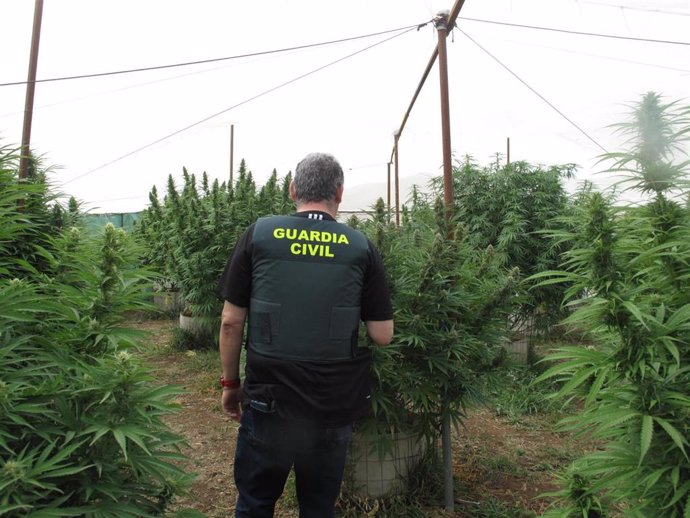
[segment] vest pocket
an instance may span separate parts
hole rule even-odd
[[[358,328],[361,317],[360,306],[354,307],[333,307],[331,312],[330,337],[332,344],[336,346],[338,356],[341,358],[346,357],[353,357],[357,342]]]
[[[279,335],[279,329],[281,306],[280,304],[263,301],[254,298],[250,299],[249,330],[252,342],[271,343],[273,336]]]

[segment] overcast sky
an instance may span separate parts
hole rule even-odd
[[[351,41],[162,70],[39,83],[36,87],[31,148],[55,169],[50,179],[95,212],[126,212],[144,209],[152,184],[163,190],[168,174],[178,178],[184,165],[192,172],[224,180],[229,176],[230,126],[234,125],[234,166],[243,158],[260,185],[275,168],[282,177],[309,151],[333,152],[346,170],[346,188],[385,181],[395,130],[399,127],[438,39],[430,21],[438,11],[451,9],[453,0],[284,0],[244,2],[221,0],[45,0],[37,76],[39,80],[133,69],[252,54],[388,32]],[[484,165],[497,153],[506,154],[506,139],[510,137],[511,159],[546,164],[577,163],[579,178],[607,184],[595,163],[600,152],[620,149],[621,141],[608,126],[623,119],[630,104],[650,90],[690,105],[690,0],[466,0],[455,30],[448,39],[452,148],[456,158],[469,154]],[[400,139],[400,176],[419,178],[440,174],[442,161],[438,68],[434,66]],[[30,0],[0,0],[1,84],[27,80],[34,2]],[[0,86],[0,145],[20,145],[26,85]],[[614,35],[621,38],[606,38],[572,32]]]

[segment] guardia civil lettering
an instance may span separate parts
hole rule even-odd
[[[305,255],[318,257],[333,258],[335,256],[331,249],[330,244],[349,245],[349,241],[346,235],[341,233],[333,232],[278,227],[273,230],[273,238],[283,240],[296,241],[290,244],[290,252],[294,255]]]
[[[279,227],[273,230],[273,237],[277,239],[283,239],[326,243],[345,244],[349,244],[349,242],[346,235],[335,232],[320,231],[312,230],[300,230],[292,228],[285,228]]]
[[[290,249],[291,253],[295,255],[305,255],[332,258],[336,256],[331,252],[329,245],[303,243],[295,242],[291,244]]]

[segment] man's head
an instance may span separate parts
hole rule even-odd
[[[296,167],[291,189],[291,193],[298,206],[317,203],[337,207],[341,201],[342,197],[344,178],[343,170],[338,162],[332,155],[324,153],[311,153],[301,160]]]

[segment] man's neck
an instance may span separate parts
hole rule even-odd
[[[337,215],[338,205],[334,205],[326,203],[320,202],[306,202],[308,203],[299,204],[296,208],[297,212],[301,212],[316,211],[323,212],[328,214],[335,219]]]

